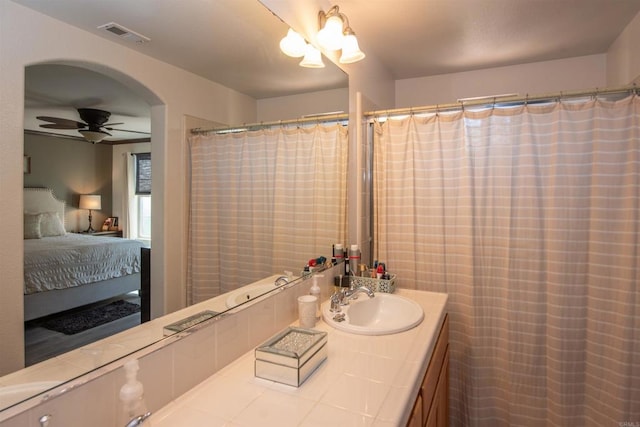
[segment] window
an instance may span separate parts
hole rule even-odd
[[[131,224],[132,237],[146,242],[150,245],[151,235],[151,153],[135,153],[135,163],[134,161],[135,172],[133,177],[135,180],[135,191],[130,208],[132,212],[130,217],[134,223]]]
[[[135,186],[136,195],[151,195],[151,153],[135,153],[136,161],[136,188]]]
[[[137,198],[137,205],[138,232],[138,236],[140,239],[149,240],[151,239],[151,195],[140,195],[135,198]]]

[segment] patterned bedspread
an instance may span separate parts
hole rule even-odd
[[[111,237],[91,236],[71,233],[61,236],[25,240],[24,270],[25,294],[29,294],[50,290],[68,288],[120,277],[140,272],[140,249],[143,245],[140,241]]]

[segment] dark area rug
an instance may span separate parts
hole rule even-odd
[[[140,312],[140,305],[132,303],[122,300],[118,300],[111,303],[77,311],[67,313],[44,320],[39,325],[45,328],[68,335],[72,335],[110,322],[135,313]]]

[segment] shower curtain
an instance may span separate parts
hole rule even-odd
[[[346,182],[348,143],[346,127],[339,124],[317,124],[310,127],[277,128],[221,134],[199,135],[190,138],[191,180],[189,226],[187,296],[188,304],[196,303],[232,290],[244,284],[297,267],[293,275],[299,275],[308,261],[319,256],[331,257],[332,243],[346,241]]]
[[[597,426],[640,425],[640,138],[640,99],[632,96],[616,102],[594,99],[450,113],[385,121],[374,125],[374,172],[375,258],[387,261],[387,267],[397,275],[399,287],[449,293],[450,328],[450,423],[454,426]]]

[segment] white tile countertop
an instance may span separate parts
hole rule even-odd
[[[392,335],[374,336],[356,335],[336,330],[322,321],[318,322],[315,329],[328,332],[328,357],[299,388],[254,377],[254,350],[250,351],[152,415],[150,422],[153,427],[252,426],[394,426],[406,424],[446,313],[447,294],[398,289],[396,294],[412,299],[422,306],[425,316],[421,324],[411,330]]]

